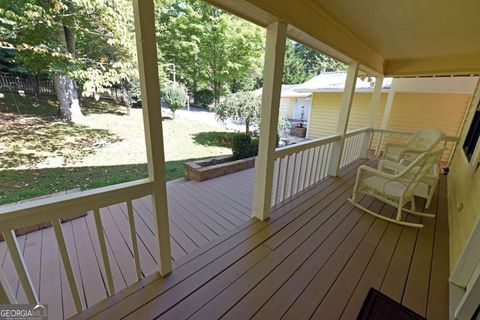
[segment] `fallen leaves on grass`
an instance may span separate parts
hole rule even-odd
[[[75,163],[80,161],[87,155],[95,152],[96,148],[95,145],[100,141],[104,144],[105,142],[112,143],[121,140],[118,136],[111,133],[107,130],[90,128],[83,125],[65,123],[52,116],[32,116],[28,117],[17,115],[0,113],[0,169],[17,168],[36,168],[44,161],[53,161],[59,165],[63,166]]]

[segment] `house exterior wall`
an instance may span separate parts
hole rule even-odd
[[[438,128],[448,135],[458,135],[463,119],[471,98],[471,94],[432,93],[417,93],[397,92],[395,95],[391,112],[388,124],[388,129],[393,129],[407,131],[413,131],[422,128]]]
[[[311,106],[311,98],[296,98],[295,101],[295,105],[293,115],[293,119],[297,120],[301,120],[302,118],[302,105],[303,107],[303,113],[304,111],[303,117],[303,121],[308,121],[309,119],[310,112]]]
[[[422,93],[396,92],[394,98],[389,120],[386,128],[404,131],[414,131],[420,128],[431,127],[439,128],[448,135],[458,135],[467,108],[472,94],[450,93]],[[317,92],[313,94],[312,110],[308,133],[309,138],[315,138],[335,134],[342,93]],[[372,93],[368,92],[357,92],[354,96],[348,130],[361,128],[366,126]],[[388,93],[382,93],[376,115],[374,127],[380,128]],[[448,160],[452,146],[448,146],[450,150],[445,153],[444,160]]]
[[[450,171],[448,178],[449,220],[450,242],[450,270],[453,270],[464,248],[476,222],[480,217],[480,168],[472,176],[468,171],[468,162],[461,148],[457,148],[454,154],[450,167]]]
[[[480,168],[476,169],[473,174],[469,169],[469,163],[464,153],[463,149],[460,147],[455,150],[450,167],[450,172],[448,176],[449,231],[450,241],[450,270],[453,271],[471,234],[476,223],[480,218]],[[477,105],[475,100],[469,108],[465,123],[461,131],[461,136],[460,141],[462,142],[469,129],[472,117]],[[476,89],[478,97],[480,94],[480,85]]]
[[[289,119],[291,119],[293,118],[295,102],[295,98],[287,97],[283,98],[281,98],[280,102],[281,110],[285,116]]]
[[[337,123],[340,110],[340,106],[343,93],[337,92],[317,92],[312,94],[312,103],[311,118],[309,122],[309,138],[316,138],[331,135],[336,133]],[[349,122],[348,130],[364,127],[367,121],[372,93],[355,93],[354,95]],[[375,127],[379,127],[385,105],[387,94],[382,93],[377,114],[375,121]]]

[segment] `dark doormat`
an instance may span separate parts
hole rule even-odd
[[[356,320],[382,320],[386,319],[391,320],[409,320],[426,319],[378,291],[371,287],[370,290],[364,302],[360,312]]]

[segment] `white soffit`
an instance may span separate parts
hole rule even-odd
[[[475,89],[478,80],[478,76],[469,76],[465,77],[433,77],[411,78],[395,78],[393,81],[392,86],[395,92],[408,92],[431,93],[454,93],[471,94]]]

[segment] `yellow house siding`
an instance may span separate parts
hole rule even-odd
[[[342,93],[322,93],[313,93],[312,104],[311,118],[309,122],[309,137],[313,138],[335,134],[339,112],[339,108],[341,103]],[[348,128],[350,130],[364,127],[366,126],[372,93],[358,92],[354,94]],[[377,111],[375,122],[375,127],[379,127],[381,122],[382,117],[385,106],[387,95],[386,93],[382,93]]]
[[[405,131],[414,131],[421,128],[439,128],[448,135],[457,135],[459,131],[464,115],[469,103],[471,96],[470,94],[426,93],[414,93],[396,92],[387,128]]]
[[[416,93],[396,92],[394,98],[389,120],[387,124],[387,129],[392,129],[412,132],[420,128],[432,127],[441,129],[448,135],[458,135],[461,124],[471,96],[470,94],[426,93]],[[342,93],[313,93],[312,104],[312,117],[309,123],[308,136],[314,138],[335,134],[341,100]],[[366,126],[372,93],[357,92],[354,96],[348,130],[361,128]],[[373,127],[379,128],[382,120],[388,94],[382,92]],[[451,153],[453,145],[449,144],[443,160],[447,161]],[[384,142],[399,142],[403,139],[391,137],[386,137]]]
[[[427,93],[413,93],[397,92],[395,96],[387,128],[404,131],[415,131],[421,128],[438,128],[448,135],[458,135],[466,111],[471,97],[470,94]],[[453,150],[453,144],[449,143],[443,157],[442,161],[448,161],[450,155]]]
[[[339,114],[339,109],[342,93],[314,93],[312,97],[312,103],[311,114],[308,126],[308,134],[310,138],[313,138],[330,135],[335,133]]]
[[[361,92],[359,93],[355,93],[353,98],[351,112],[349,121],[348,130],[350,130],[367,127],[366,126],[368,119],[369,110],[371,105],[372,93],[365,93]],[[380,97],[379,103],[376,114],[374,123],[374,127],[380,127],[384,111],[387,98],[387,93],[382,93]]]

